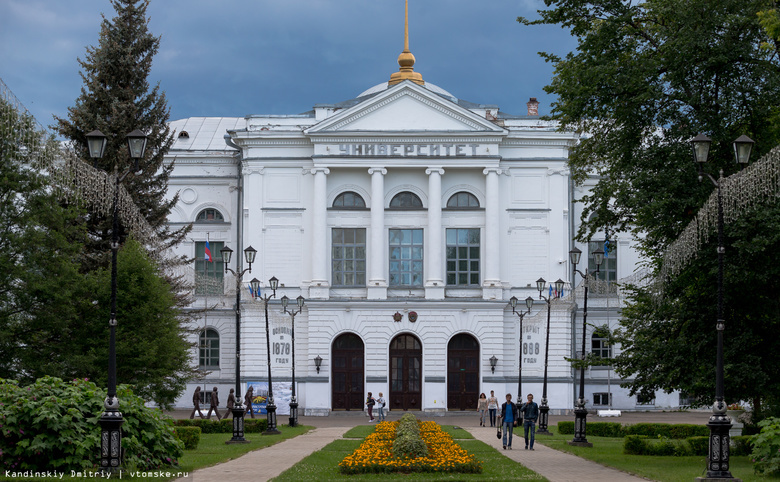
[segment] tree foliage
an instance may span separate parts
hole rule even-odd
[[[538,20],[518,19],[522,24],[560,24],[578,38],[578,49],[563,58],[541,53],[556,68],[547,92],[557,96],[551,115],[565,128],[582,133],[581,142],[571,151],[570,166],[577,183],[596,175],[597,186],[583,198],[584,212],[578,238],[586,241],[597,230],[634,233],[641,252],[657,268],[664,251],[696,214],[714,188],[709,182],[699,183],[688,140],[703,132],[714,140],[707,169],[716,177],[720,169],[727,176],[738,170],[730,153],[732,141],[744,133],[755,140],[754,161],[780,141],[780,68],[776,38],[776,8],[771,0],[649,0],[641,2],[622,0],[547,0]],[[716,277],[714,244],[701,248],[699,258],[666,287],[661,300],[644,289],[636,290],[628,308],[623,312],[621,338],[623,351],[615,361],[618,373],[627,379],[633,393],[680,389],[703,402],[714,394]],[[727,227],[726,318],[726,397],[732,400],[767,397],[777,399],[777,387],[778,345],[770,334],[777,329],[777,301],[770,298],[780,273],[770,254],[778,245],[780,206],[767,206],[761,212],[745,213],[744,219]]]

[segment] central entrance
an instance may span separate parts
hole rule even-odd
[[[452,338],[448,344],[447,361],[447,384],[448,410],[475,410],[479,394],[479,344],[473,336],[466,334],[458,334]]]
[[[395,337],[390,344],[390,387],[389,398],[391,410],[421,410],[421,383],[422,361],[422,350],[421,343],[417,337],[409,334],[405,334]]]
[[[363,410],[364,404],[364,345],[360,337],[354,334],[349,333],[338,336],[333,342],[332,357],[332,398],[333,410]]]

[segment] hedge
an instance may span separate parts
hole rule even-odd
[[[668,456],[707,456],[709,449],[709,436],[689,437],[683,440],[666,438],[654,439],[649,438],[645,435],[626,435],[624,442],[624,454],[633,455]],[[732,456],[744,456],[749,455],[751,451],[750,436],[737,436],[731,438],[731,447],[730,452]]]
[[[203,419],[182,419],[173,421],[176,427],[199,427],[203,434],[226,433],[233,433],[232,419],[226,418],[220,421]],[[250,419],[244,418],[244,433],[263,433],[267,428],[267,419]]]
[[[709,429],[706,425],[684,424],[642,423],[622,426],[624,425],[614,422],[589,422],[586,427],[587,435],[619,438],[628,435],[642,435],[650,437],[663,437],[673,439],[683,439],[696,436],[709,436]],[[574,434],[574,421],[562,421],[557,424],[559,434]]]
[[[196,449],[200,441],[201,429],[200,427],[192,426],[180,426],[175,428],[175,436],[184,443],[184,448],[188,450]]]

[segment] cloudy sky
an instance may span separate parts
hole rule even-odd
[[[148,10],[150,32],[161,37],[161,45],[153,66],[151,81],[160,83],[167,96],[172,120],[194,116],[242,116],[250,114],[297,114],[311,109],[314,104],[341,102],[355,97],[363,91],[386,80],[398,69],[397,58],[403,48],[404,0],[153,0]],[[543,87],[551,82],[552,66],[544,62],[536,52],[545,51],[562,55],[577,47],[569,32],[556,26],[525,27],[515,21],[518,16],[537,18],[536,10],[544,7],[542,0],[409,0],[410,49],[417,59],[415,69],[426,80],[471,103],[497,104],[504,113],[524,114],[530,96],[540,99],[540,114],[548,114],[554,98],[544,93]],[[44,126],[53,124],[52,115],[65,116],[79,94],[82,86],[77,59],[85,57],[85,47],[98,44],[101,13],[111,19],[115,13],[109,0],[0,0],[0,78]]]

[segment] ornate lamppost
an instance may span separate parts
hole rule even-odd
[[[243,398],[240,395],[240,368],[241,364],[240,355],[240,341],[241,303],[242,279],[243,275],[247,272],[251,272],[251,266],[255,259],[256,255],[256,250],[250,246],[244,250],[245,260],[248,264],[248,268],[236,272],[227,266],[231,260],[233,251],[227,245],[220,250],[224,265],[225,273],[229,272],[233,274],[236,280],[235,325],[236,334],[235,338],[236,342],[236,355],[235,404],[231,411],[233,416],[233,437],[225,443],[248,443],[249,441],[244,438],[244,418],[245,408],[242,403]],[[254,279],[251,283],[253,291],[255,293],[259,284]]]
[[[542,277],[536,282],[539,293],[539,298],[544,300],[547,304],[547,318],[544,373],[542,401],[539,410],[539,430],[535,433],[545,435],[553,435],[547,430],[548,424],[548,417],[549,409],[547,397],[548,362],[550,329],[550,320],[551,304],[553,296],[544,297],[541,292],[545,289],[547,283]],[[555,298],[559,297],[565,284],[560,278],[554,283],[555,287]]]
[[[522,389],[522,364],[523,354],[522,350],[523,344],[523,322],[524,316],[530,313],[534,302],[533,298],[529,296],[525,300],[527,311],[521,312],[516,311],[516,308],[518,301],[517,297],[513,296],[510,299],[510,304],[512,308],[512,312],[519,317],[520,329],[519,359],[518,380],[518,384],[517,399],[518,403],[522,403],[523,398]]]
[[[294,326],[295,316],[301,313],[302,311],[305,300],[303,296],[299,295],[296,300],[298,308],[297,310],[288,311],[289,298],[286,295],[281,297],[281,301],[284,312],[290,314],[292,319],[291,331],[292,355],[292,394],[291,401],[289,405],[290,409],[289,426],[294,428],[298,423],[298,403],[296,397],[295,368],[295,330]]]
[[[579,394],[574,412],[575,412],[575,435],[573,440],[568,443],[571,445],[592,447],[594,445],[586,440],[586,427],[588,411],[585,407],[584,385],[585,367],[585,346],[587,319],[587,309],[589,282],[594,272],[597,276],[600,271],[600,266],[603,262],[605,253],[598,250],[592,253],[596,266],[596,270],[591,273],[586,268],[585,273],[578,271],[576,267],[580,260],[582,251],[575,247],[569,253],[574,272],[582,276],[584,283],[584,297],[582,339],[582,364],[580,368],[580,383]]]
[[[275,298],[279,282],[277,278],[273,277],[269,280],[269,286],[272,290],[272,294],[266,294],[258,297],[263,300],[264,304],[267,348],[268,385],[268,396],[266,404],[267,420],[267,430],[262,434],[269,435],[273,435],[282,433],[277,428],[276,406],[273,399],[272,382],[271,357],[269,324],[268,309],[268,304],[271,298]]]
[[[703,171],[703,166],[707,160],[711,139],[703,134],[700,134],[690,141],[693,148],[694,158],[698,167],[698,176],[700,183],[705,176],[709,179],[717,190],[718,212],[717,236],[718,240],[717,314],[716,332],[717,336],[716,375],[716,393],[711,415],[707,425],[710,429],[709,444],[706,478],[701,480],[716,479],[733,479],[729,469],[729,446],[730,442],[729,431],[732,426],[731,419],[726,413],[727,407],[724,398],[723,333],[725,329],[725,323],[723,305],[723,277],[725,248],[724,243],[724,219],[721,186],[724,170],[720,170],[718,179]],[[748,162],[754,141],[743,134],[733,142],[736,163],[744,167]]]
[[[98,421],[101,427],[101,447],[100,470],[109,473],[122,471],[121,427],[124,422],[122,414],[119,410],[119,401],[116,395],[116,356],[117,294],[117,255],[119,247],[119,230],[118,205],[120,184],[131,172],[139,172],[139,160],[143,157],[148,137],[141,131],[137,129],[126,136],[130,155],[134,162],[133,168],[125,170],[123,174],[119,175],[117,163],[114,164],[115,185],[112,212],[112,231],[111,248],[112,252],[111,271],[111,294],[109,327],[110,331],[107,394],[104,404],[105,410]],[[106,136],[99,131],[99,129],[86,134],[90,157],[94,159],[102,158],[107,142]]]

